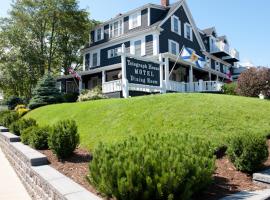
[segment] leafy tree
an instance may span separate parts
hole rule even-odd
[[[38,80],[48,71],[54,74],[59,73],[63,68],[66,73],[69,66],[74,65],[78,68],[82,65],[82,59],[79,52],[80,47],[89,39],[89,31],[93,24],[89,18],[89,13],[85,10],[79,8],[77,0],[15,0],[12,6],[9,17],[4,19],[0,20],[0,69],[1,73],[0,82],[0,87],[4,92],[6,96],[13,95],[31,97],[32,91],[36,85]]]
[[[45,105],[57,103],[62,100],[61,99],[60,95],[61,96],[59,91],[56,87],[56,80],[49,74],[45,74],[43,78],[38,82],[37,86],[34,91],[32,99],[30,100],[29,107],[30,109],[34,109]]]

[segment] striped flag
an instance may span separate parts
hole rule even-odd
[[[72,76],[80,81],[81,81],[81,77],[71,66],[70,68],[69,66],[68,71]]]

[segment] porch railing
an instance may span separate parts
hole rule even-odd
[[[105,93],[109,93],[122,91],[122,80],[114,80],[116,81],[112,81],[103,83],[102,88],[102,92]]]
[[[129,86],[129,90],[133,91],[146,92],[151,93],[160,92],[160,87],[156,86],[143,85],[139,84],[131,84],[130,82]]]
[[[183,92],[188,92],[189,90],[189,84],[184,82],[169,81],[167,86],[167,90],[172,91],[181,92],[185,93]]]

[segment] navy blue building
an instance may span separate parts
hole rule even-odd
[[[80,84],[80,89],[92,89],[98,85],[102,86],[103,92],[111,96],[122,97],[122,62],[121,55],[123,43],[125,47],[125,53],[133,56],[138,59],[146,59],[159,61],[163,63],[162,68],[161,91],[156,88],[148,88],[144,86],[134,85],[130,86],[131,96],[143,93],[164,92],[215,92],[220,90],[222,83],[230,80],[233,66],[239,61],[239,52],[231,47],[226,36],[219,36],[214,27],[202,30],[197,27],[185,0],[180,0],[175,3],[170,4],[169,0],[161,0],[161,5],[152,4],[148,4],[115,17],[97,26],[90,34],[90,41],[81,51],[84,58],[83,70],[79,74],[83,77]],[[180,52],[185,48],[191,49],[199,57],[205,59],[204,66],[198,66],[179,57]],[[72,92],[78,89],[71,76],[65,76],[61,78],[62,84],[62,90],[65,92]]]

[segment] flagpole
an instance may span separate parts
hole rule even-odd
[[[169,79],[178,61],[183,50],[183,48],[180,53],[178,55],[173,67],[170,73],[169,74]]]

